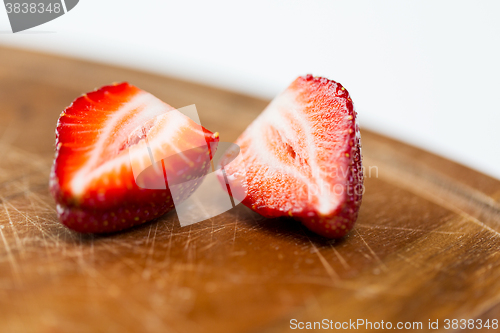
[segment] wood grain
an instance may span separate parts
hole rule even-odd
[[[4,48],[0,50],[0,332],[282,332],[290,330],[290,320],[309,321],[328,319],[341,322],[360,319],[388,322],[421,321],[425,330],[429,320],[440,319],[442,332],[444,319],[500,319],[500,182],[450,161],[368,131],[361,131],[366,172],[366,192],[356,227],[346,238],[336,241],[321,239],[290,219],[264,219],[241,205],[208,221],[181,228],[174,212],[138,228],[108,236],[79,235],[58,224],[54,203],[48,192],[48,175],[53,156],[54,130],[59,113],[82,93],[114,81],[128,81],[152,93],[175,107],[196,104],[203,126],[220,133],[222,141],[233,141],[266,105],[267,101],[161,76],[86,62]]]

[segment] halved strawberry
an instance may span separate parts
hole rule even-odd
[[[245,198],[242,202],[255,211],[266,217],[290,216],[299,220],[309,229],[323,236],[335,238],[344,236],[353,226],[357,218],[363,192],[363,175],[361,157],[360,136],[352,101],[347,91],[339,83],[323,78],[308,75],[296,79],[284,92],[277,96],[263,112],[245,131],[235,143],[241,147],[241,156],[232,163],[225,166],[226,177],[235,189],[241,183]]]
[[[57,212],[63,224],[76,231],[96,233],[118,231],[153,219],[173,209],[174,203],[165,176],[174,174],[177,182],[182,178],[188,179],[194,174],[204,174],[210,163],[197,163],[196,158],[210,154],[209,147],[216,148],[218,137],[202,127],[177,110],[148,93],[126,83],[121,83],[103,87],[76,99],[60,116],[56,130],[56,154],[50,177],[50,190],[57,203]],[[193,189],[187,187],[181,196],[187,196]]]

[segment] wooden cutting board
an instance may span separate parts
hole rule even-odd
[[[81,61],[4,48],[0,50],[0,332],[282,332],[290,330],[290,320],[347,322],[362,319],[374,322],[422,322],[425,330],[429,321],[439,320],[440,331],[445,332],[445,319],[500,319],[500,182],[484,175],[439,157],[368,131],[361,131],[366,172],[366,191],[356,228],[342,240],[327,240],[310,233],[298,223],[288,219],[264,219],[241,205],[208,221],[181,228],[173,211],[157,221],[109,236],[81,235],[68,230],[57,222],[54,202],[48,192],[48,176],[53,156],[54,130],[59,113],[82,93],[115,81],[129,81],[176,107],[196,104],[202,123],[209,129],[219,131],[223,141],[233,141],[266,105],[267,101],[161,76]]]

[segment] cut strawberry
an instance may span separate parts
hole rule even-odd
[[[299,220],[309,229],[321,235],[332,238],[342,237],[352,228],[357,218],[363,192],[363,174],[361,160],[360,135],[352,102],[348,92],[339,83],[323,78],[308,75],[296,79],[285,91],[275,98],[263,112],[245,131],[235,143],[241,147],[241,157],[224,168],[230,184],[241,184],[245,194],[242,203],[265,217],[291,216]]]
[[[208,147],[216,148],[218,137],[202,127],[177,110],[148,93],[126,83],[121,83],[101,88],[78,98],[60,115],[56,130],[56,157],[51,171],[50,190],[57,203],[57,212],[63,224],[76,231],[96,233],[118,231],[153,219],[173,209],[174,202],[164,175],[176,175],[177,180],[205,173],[210,163],[196,163],[201,155],[200,148],[206,158]],[[194,188],[186,188],[182,196],[187,196]]]

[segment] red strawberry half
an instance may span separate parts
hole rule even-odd
[[[75,231],[96,233],[118,231],[153,219],[173,209],[174,201],[169,190],[165,175],[176,175],[177,181],[204,173],[210,163],[200,163],[200,147],[215,147],[219,136],[208,131],[177,110],[148,93],[126,83],[122,83],[103,87],[76,99],[60,116],[56,130],[56,155],[50,177],[50,190],[57,203],[57,212],[62,223]],[[193,189],[187,187],[181,196],[186,197]],[[206,158],[212,157],[207,149],[201,150]]]
[[[240,184],[246,196],[242,203],[266,217],[290,216],[299,220],[309,229],[323,236],[334,238],[342,237],[352,228],[357,218],[363,192],[363,178],[359,128],[356,122],[356,114],[349,94],[339,83],[323,78],[308,75],[296,79],[285,91],[275,98],[263,112],[245,131],[235,143],[241,147],[241,156],[232,163],[225,166],[225,171],[230,183]]]

